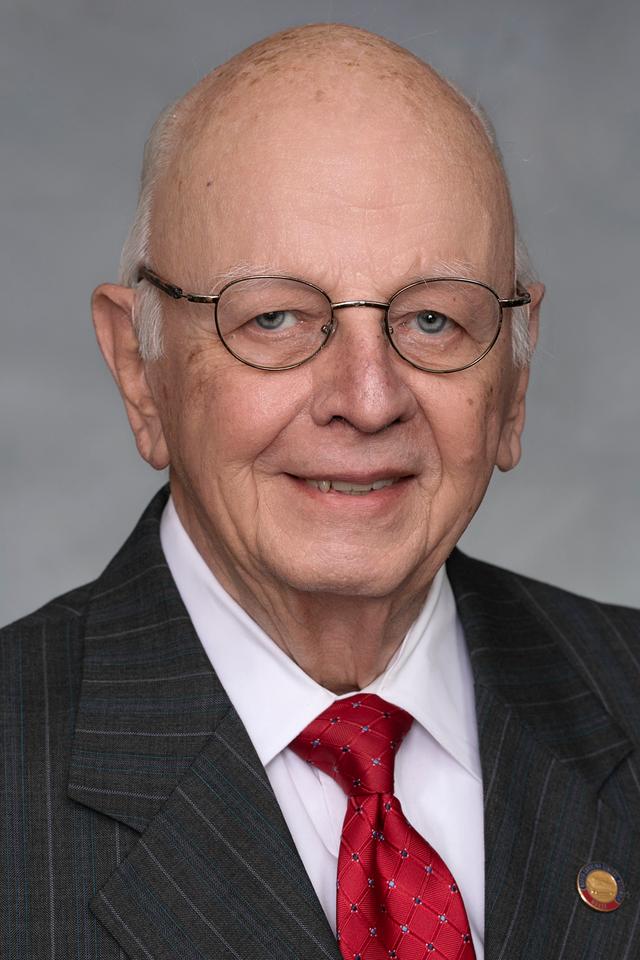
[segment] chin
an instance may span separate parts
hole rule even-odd
[[[370,558],[347,559],[326,557],[322,560],[311,560],[307,551],[297,562],[293,562],[291,557],[279,559],[272,558],[269,568],[273,577],[290,588],[303,593],[326,594],[342,597],[381,599],[392,594],[401,587],[416,569],[415,565],[403,564],[401,569],[384,562],[372,563]]]

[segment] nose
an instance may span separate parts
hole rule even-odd
[[[409,385],[412,369],[396,353],[387,338],[384,323],[384,310],[378,307],[354,305],[334,313],[335,328],[330,340],[319,356],[309,365],[313,379],[312,415],[316,422],[323,425],[335,420],[345,421],[360,432],[374,434],[390,426],[410,419],[416,411],[417,401]]]

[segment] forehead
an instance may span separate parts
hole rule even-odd
[[[430,263],[454,261],[474,262],[481,277],[497,262],[511,257],[512,241],[509,202],[503,175],[483,132],[458,101],[430,88],[416,91],[407,77],[382,79],[371,72],[353,73],[343,69],[278,74],[276,80],[232,90],[216,107],[202,105],[165,181],[154,218],[154,235],[164,240],[154,262],[189,272],[195,282],[236,267],[239,262],[278,264],[280,270],[310,276],[325,283],[360,271],[397,273],[399,278],[428,269]]]

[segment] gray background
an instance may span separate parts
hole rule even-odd
[[[2,551],[0,623],[22,614],[55,594],[97,574],[127,534],[146,501],[163,480],[138,459],[117,394],[95,346],[88,309],[90,291],[98,282],[115,278],[119,252],[134,206],[142,144],[156,113],[212,67],[262,35],[292,24],[332,20],[357,24],[387,35],[426,59],[484,104],[496,122],[524,235],[548,289],[541,346],[534,366],[523,462],[513,474],[497,477],[463,544],[471,553],[598,598],[638,605],[640,424],[638,301],[640,201],[638,124],[640,5],[634,0],[474,0],[367,2],[168,0],[2,0],[0,11],[0,182],[1,186],[0,279],[2,330],[0,366]]]

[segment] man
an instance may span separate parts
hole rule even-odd
[[[161,490],[105,574],[6,630],[3,636],[4,836],[3,955],[9,958],[451,958],[631,958],[638,933],[640,875],[634,825],[640,798],[634,743],[639,728],[637,613],[593,603],[464,557],[454,547],[482,498],[495,465],[509,471],[519,460],[530,352],[535,342],[542,290],[517,257],[509,190],[486,121],[428,66],[384,39],[350,28],[320,24],[269,37],[213,72],[159,120],[148,147],[138,214],[123,256],[123,285],[102,285],[94,294],[94,320],[101,348],[121,392],[140,453],[155,469],[170,468],[170,492]]]

